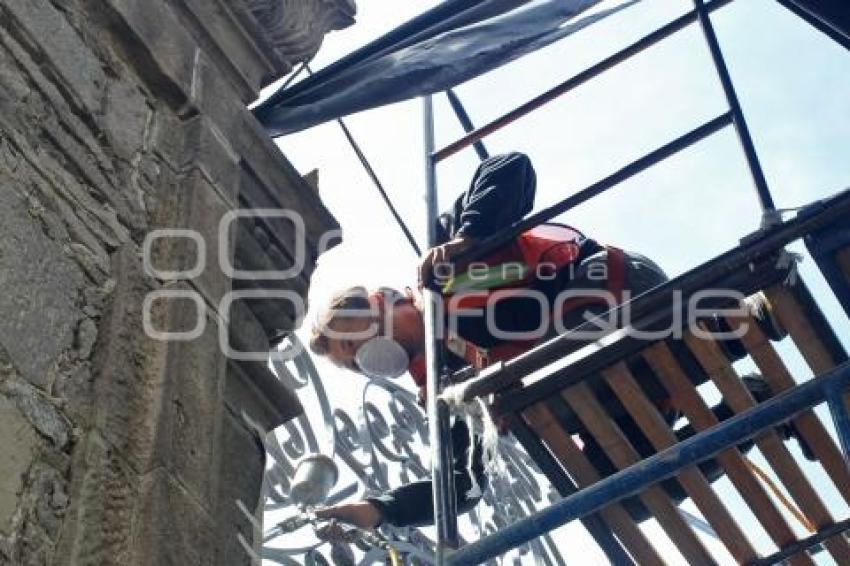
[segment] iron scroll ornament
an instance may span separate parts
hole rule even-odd
[[[341,470],[340,480],[325,502],[331,504],[356,497],[360,498],[379,493],[408,482],[429,478],[427,419],[413,392],[392,381],[380,379],[363,380],[357,407],[352,412],[333,406],[320,375],[309,353],[294,333],[281,344],[285,354],[272,362],[272,368],[278,379],[298,394],[304,404],[318,406],[318,411],[308,411],[263,438],[268,459],[263,484],[263,521],[271,526],[285,517],[297,515],[299,509],[288,496],[297,461],[308,453],[321,452],[332,457]],[[479,505],[469,513],[465,531],[471,532],[474,538],[480,538],[528,515],[558,497],[531,459],[510,435],[499,439],[499,449],[506,473],[492,479]],[[362,543],[347,545],[320,541],[308,527],[286,536],[270,528],[265,531],[259,553],[264,562],[281,565],[370,564],[385,562],[385,550]],[[433,542],[424,529],[381,526],[381,532],[410,564],[433,564]],[[547,536],[518,549],[517,553],[498,562],[515,563],[525,557],[535,564],[564,564],[555,543]]]

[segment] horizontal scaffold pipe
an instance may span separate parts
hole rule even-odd
[[[759,559],[748,564],[748,566],[772,566],[780,563],[787,558],[811,548],[834,536],[850,530],[850,519],[846,519],[823,528],[810,536],[789,545],[769,556]]]
[[[692,10],[640,39],[618,52],[557,85],[487,124],[471,132],[433,154],[434,159],[437,163],[449,157],[548,103],[663,40],[686,27],[697,20],[697,12]],[[716,0],[705,6],[709,12],[721,8],[733,0]]]
[[[599,195],[722,129],[732,123],[732,116],[729,111],[720,115],[630,163],[601,180],[558,202],[479,241],[473,248],[454,259],[457,264],[464,264],[482,257],[500,248],[520,234],[534,227],[549,221],[569,210]]]
[[[737,445],[823,401],[828,388],[850,386],[850,364],[846,363],[831,371],[799,385],[721,423],[632,466],[610,476],[533,514],[449,555],[446,560],[447,565],[465,565],[480,564],[528,542],[539,536],[620,500],[633,495],[673,475],[681,469],[701,462],[728,448]]]

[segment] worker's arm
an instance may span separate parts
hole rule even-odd
[[[382,516],[380,510],[373,504],[367,501],[359,501],[361,502],[343,503],[332,506],[319,509],[315,511],[316,517],[322,519],[335,519],[345,523],[350,524],[362,529],[370,529],[374,528],[382,522]]]
[[[382,523],[388,523],[397,527],[434,525],[432,482],[430,478],[406,484],[359,502],[344,503],[316,510],[316,517],[324,519],[333,519],[365,529],[373,528]],[[468,511],[481,499],[481,492],[486,486],[486,479],[482,457],[482,447],[480,440],[476,440],[474,446],[470,441],[470,432],[464,420],[458,420],[451,426],[451,435],[456,502],[458,514]],[[472,476],[480,489],[473,492]]]
[[[474,246],[477,241],[511,225],[522,218],[532,210],[536,188],[536,176],[528,156],[515,152],[489,158],[481,163],[475,173],[469,188],[456,201],[451,215],[443,215],[439,228],[446,242],[427,251],[419,267],[419,284],[430,281],[436,265],[449,262]]]
[[[453,259],[474,246],[476,241],[473,237],[461,235],[443,244],[439,245],[427,250],[420,264],[418,274],[419,287],[421,287],[432,280],[435,275],[436,266],[451,263]],[[440,277],[440,271],[436,271],[436,277]]]

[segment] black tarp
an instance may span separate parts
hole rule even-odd
[[[850,0],[777,0],[784,6],[844,47],[850,50]]]
[[[639,0],[473,0],[454,0],[446,2],[294,86],[274,94],[254,109],[254,114],[272,136],[279,136],[305,129],[351,113],[445,90],[558,40]]]

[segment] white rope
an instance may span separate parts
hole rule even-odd
[[[798,278],[798,265],[803,262],[804,257],[802,254],[795,252],[785,250],[779,257],[775,266],[780,269],[788,269],[788,273],[785,278],[784,285],[789,286],[794,286]]]
[[[508,479],[508,471],[499,449],[500,441],[498,428],[493,420],[483,399],[477,398],[469,402],[464,402],[464,388],[459,386],[448,387],[439,397],[447,404],[452,414],[465,419],[469,430],[469,458],[467,466],[472,486],[465,496],[469,498],[477,498],[482,496],[483,492],[473,470],[476,431],[480,429],[482,448],[482,462],[484,471],[491,485],[498,479]]]
[[[469,431],[469,445],[468,454],[467,471],[472,485],[466,494],[466,499],[476,499],[483,496],[483,491],[473,470],[475,449],[475,417],[471,412],[467,412],[465,416],[466,423]]]
[[[454,411],[457,410],[461,410],[467,403],[464,401],[465,389],[462,384],[457,384],[446,387],[438,397],[441,400],[447,404],[450,410]]]
[[[791,207],[783,208],[779,208],[775,209],[775,212],[780,214],[780,215],[789,213],[793,212],[797,212],[809,206],[807,203],[806,205],[802,205]]]

